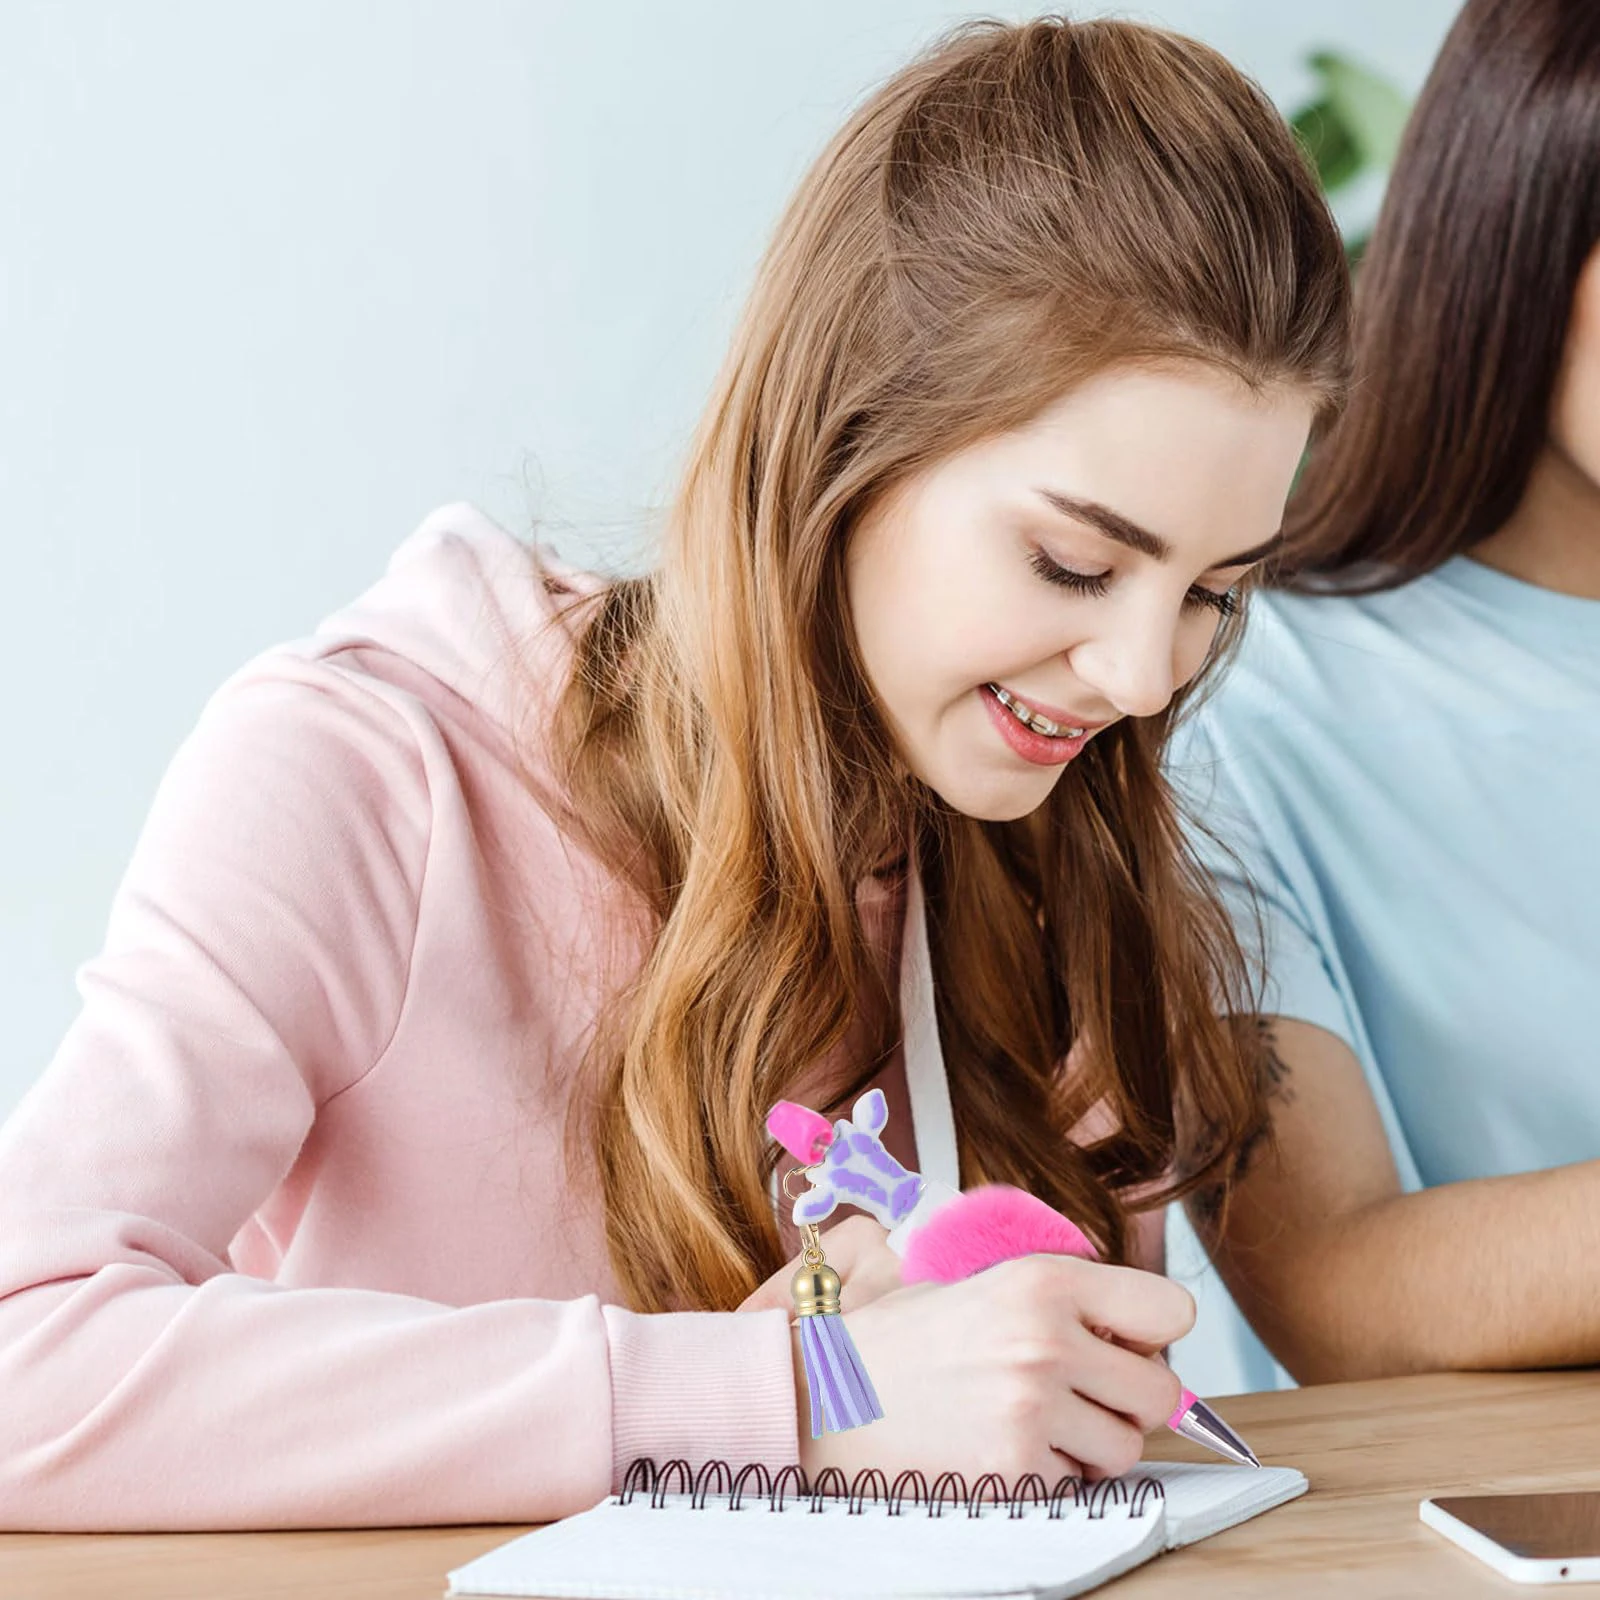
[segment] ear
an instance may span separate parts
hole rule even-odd
[[[876,1137],[886,1125],[888,1114],[886,1097],[881,1089],[874,1088],[859,1098],[852,1109],[852,1122],[855,1128]]]

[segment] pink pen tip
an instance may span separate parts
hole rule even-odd
[[[1185,1388],[1178,1406],[1167,1424],[1174,1432],[1203,1446],[1237,1465],[1260,1468],[1261,1463],[1245,1441],[1209,1406]]]
[[[1184,1419],[1196,1403],[1198,1397],[1186,1387],[1181,1390],[1179,1402],[1172,1414],[1167,1420],[1166,1426],[1171,1429],[1177,1430]]]

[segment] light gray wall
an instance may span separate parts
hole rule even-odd
[[[44,1066],[75,1008],[73,969],[99,947],[108,903],[160,772],[212,687],[258,648],[299,634],[378,575],[389,552],[435,504],[468,497],[519,530],[539,514],[567,555],[626,564],[671,473],[769,225],[812,154],[864,89],[965,10],[924,0],[565,4],[475,0],[0,0],[0,685],[6,734],[0,784],[0,1116]],[[1325,42],[1357,52],[1414,89],[1455,9],[1454,0],[1344,0],[1318,8],[1269,0],[1171,0],[1136,13],[1213,41],[1288,105],[1305,92],[1304,52]]]

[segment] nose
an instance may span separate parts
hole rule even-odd
[[[1106,618],[1105,626],[1067,652],[1072,674],[1125,717],[1153,716],[1167,707],[1182,680],[1176,630],[1170,620],[1154,618],[1148,613]]]

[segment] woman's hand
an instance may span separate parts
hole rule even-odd
[[[826,1261],[842,1279],[841,1301],[846,1312],[853,1312],[885,1294],[901,1288],[900,1259],[887,1245],[887,1231],[871,1217],[855,1214],[822,1231],[820,1237]],[[790,1284],[800,1265],[798,1257],[770,1277],[739,1306],[738,1310],[792,1309]]]
[[[1163,1423],[1177,1406],[1181,1385],[1158,1353],[1191,1328],[1195,1302],[1184,1288],[1157,1274],[1062,1256],[1035,1255],[1003,1263],[952,1285],[914,1285],[882,1294],[855,1309],[846,1297],[846,1322],[883,1407],[883,1419],[863,1427],[810,1439],[809,1406],[796,1331],[794,1363],[801,1465],[810,1476],[832,1465],[849,1474],[876,1465],[891,1478],[901,1469],[916,1468],[929,1477],[946,1470],[960,1471],[970,1484],[986,1471],[1010,1480],[1033,1471],[1051,1485],[1062,1475],[1113,1476],[1131,1469],[1141,1457],[1144,1433]]]

